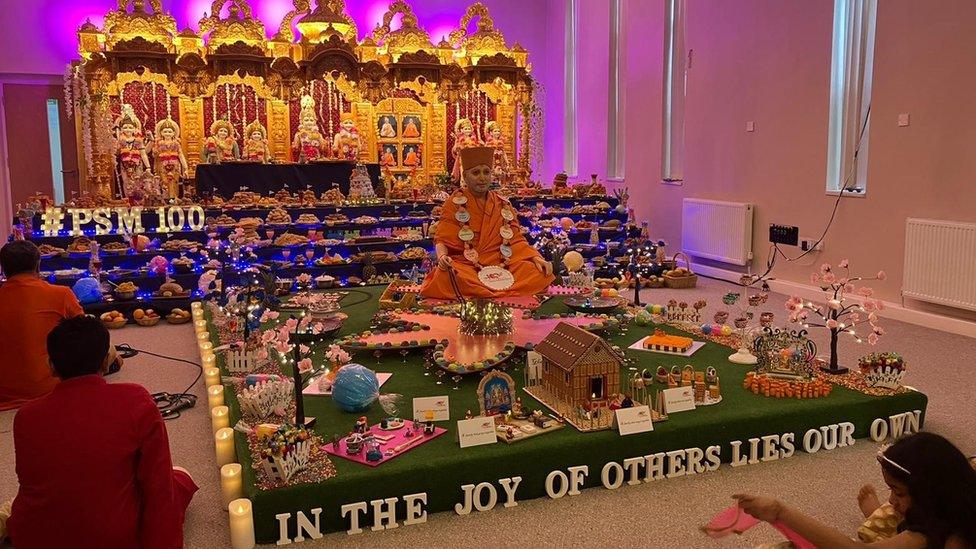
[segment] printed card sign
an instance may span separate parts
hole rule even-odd
[[[542,357],[537,351],[527,351],[526,358],[527,378],[530,380],[541,380],[543,363]]]
[[[668,414],[690,410],[694,410],[695,408],[693,387],[689,386],[679,387],[663,390],[662,393],[664,395],[665,411]]]
[[[463,448],[487,444],[491,444],[497,442],[494,419],[490,417],[473,417],[475,418],[457,421],[460,447]]]
[[[450,419],[449,404],[449,396],[444,396],[422,397],[413,398],[413,418],[418,421],[446,421]]]
[[[651,419],[651,412],[649,406],[645,405],[626,408],[622,408],[615,410],[618,431],[621,436],[653,431],[653,425]]]

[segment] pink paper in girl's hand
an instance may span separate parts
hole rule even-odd
[[[733,504],[715,516],[702,530],[709,536],[715,538],[721,538],[733,534],[741,534],[761,522]],[[769,524],[777,529],[798,549],[816,549],[816,546],[785,525],[779,522],[774,522]]]

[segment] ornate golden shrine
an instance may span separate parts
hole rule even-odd
[[[118,8],[108,13],[102,30],[88,22],[78,29],[80,60],[70,65],[65,89],[77,119],[82,175],[86,190],[109,195],[117,175],[113,124],[124,103],[132,105],[146,131],[168,116],[180,124],[183,147],[192,172],[212,122],[219,118],[229,119],[241,142],[244,127],[256,120],[268,128],[269,145],[277,161],[292,161],[297,156],[290,146],[299,121],[300,97],[310,94],[316,102],[316,115],[320,130],[330,142],[338,129],[340,113],[352,113],[362,138],[361,162],[396,161],[385,168],[401,177],[413,171],[420,182],[451,170],[455,122],[460,118],[470,118],[483,141],[485,124],[492,120],[501,126],[515,181],[528,181],[539,115],[526,51],[516,43],[510,49],[482,3],[471,4],[450,37],[434,45],[405,0],[394,0],[378,26],[359,43],[355,22],[346,14],[344,0],[293,1],[294,8],[282,20],[274,36],[268,40],[264,25],[253,17],[247,0],[213,0],[210,14],[200,20],[200,34],[188,29],[178,32],[174,18],[162,12],[160,0],[119,0]],[[391,31],[391,21],[401,13],[401,27]],[[472,20],[477,20],[474,33],[466,31]],[[393,130],[384,129],[384,117]]]

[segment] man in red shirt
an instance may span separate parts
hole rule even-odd
[[[61,321],[46,338],[51,364],[61,382],[47,395],[24,405],[15,416],[13,427],[16,468],[20,486],[7,523],[8,535],[17,549],[66,547],[145,548],[172,549],[182,547],[184,514],[197,486],[184,469],[173,469],[165,424],[150,394],[141,386],[127,383],[109,384],[102,377],[115,358],[108,331],[96,317],[82,316]]]
[[[0,363],[0,411],[19,407],[26,402],[49,393],[58,382],[49,367],[45,340],[48,333],[60,320],[83,314],[83,310],[70,288],[49,284],[38,277],[40,257],[37,247],[29,241],[12,241],[0,248],[0,266],[8,280],[0,286],[0,349],[3,353],[3,359]]]

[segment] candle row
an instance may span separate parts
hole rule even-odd
[[[250,500],[243,497],[242,466],[236,462],[234,431],[230,426],[229,408],[224,404],[224,387],[221,382],[220,371],[217,367],[211,338],[200,302],[192,302],[191,311],[207,388],[208,404],[210,410],[215,443],[216,461],[220,469],[222,503],[229,513],[229,520],[231,543],[232,549],[252,549],[256,545],[254,529],[252,504]]]

